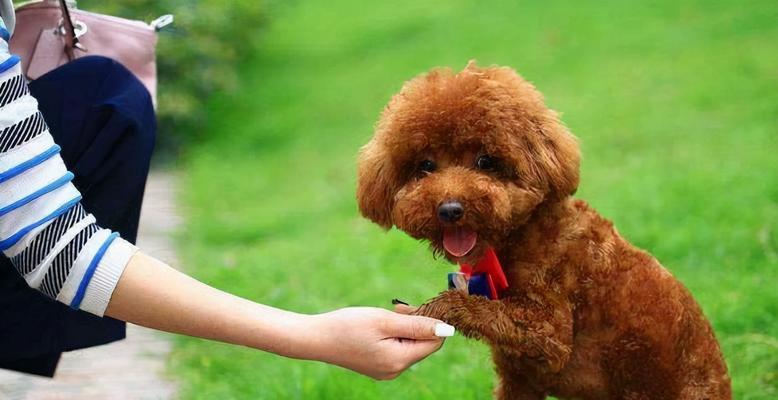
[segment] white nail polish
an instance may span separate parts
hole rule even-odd
[[[450,337],[454,335],[455,331],[455,327],[445,323],[436,323],[434,328],[434,332],[435,336],[440,337]]]

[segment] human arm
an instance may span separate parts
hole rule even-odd
[[[106,315],[150,328],[246,346],[294,358],[322,361],[353,370],[377,379],[391,379],[441,346],[443,339],[435,335],[437,320],[424,317],[407,316],[376,308],[348,308],[317,315],[307,315],[281,310],[234,296],[204,284],[139,251],[131,259],[120,279],[106,311]]]
[[[32,96],[22,73],[19,58],[10,54],[7,41],[10,34],[2,25],[12,19],[12,9],[3,6],[0,24],[0,249],[29,286],[66,305],[98,315],[102,315],[117,281],[129,259],[137,249],[109,229],[102,228],[91,214],[81,205],[81,193],[72,182],[75,175],[69,172],[45,120],[38,108],[37,100]]]
[[[34,98],[30,95],[17,58],[8,55],[6,39],[0,41],[0,88],[0,207],[4,212],[0,217],[0,242],[4,253],[31,287],[62,303],[101,316],[110,301],[124,299],[125,309],[136,313],[119,318],[158,328],[251,346],[295,357],[318,359],[335,363],[379,377],[408,365],[419,356],[406,348],[421,348],[407,344],[395,345],[394,340],[384,340],[390,327],[396,330],[407,325],[407,321],[377,309],[347,309],[316,317],[302,316],[251,303],[207,287],[137,253],[137,249],[108,230],[99,228],[97,221],[79,204],[80,192],[69,182],[73,177],[67,170]],[[302,340],[300,333],[319,332],[317,346]],[[281,328],[290,322],[306,329],[290,332]],[[123,288],[132,288],[113,295],[121,276]],[[145,270],[145,279],[132,279]],[[45,117],[58,118],[57,113]],[[218,309],[219,315],[209,314]],[[369,352],[372,358],[362,357]]]

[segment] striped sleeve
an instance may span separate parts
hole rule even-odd
[[[0,249],[30,286],[51,298],[78,309],[102,316],[123,270],[137,248],[109,230],[100,227],[94,217],[80,203],[81,195],[71,181],[75,177],[67,169],[59,153],[61,149],[53,140],[35,99],[30,94],[17,57],[9,54],[7,43],[8,32],[0,25]]]

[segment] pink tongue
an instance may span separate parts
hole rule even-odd
[[[445,228],[443,235],[443,246],[450,254],[456,257],[462,257],[471,251],[475,246],[477,238],[477,234],[476,233],[465,228],[455,227],[453,228]]]

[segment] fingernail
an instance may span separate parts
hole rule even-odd
[[[434,328],[434,332],[435,336],[440,337],[452,337],[455,333],[455,327],[445,323],[436,323]]]

